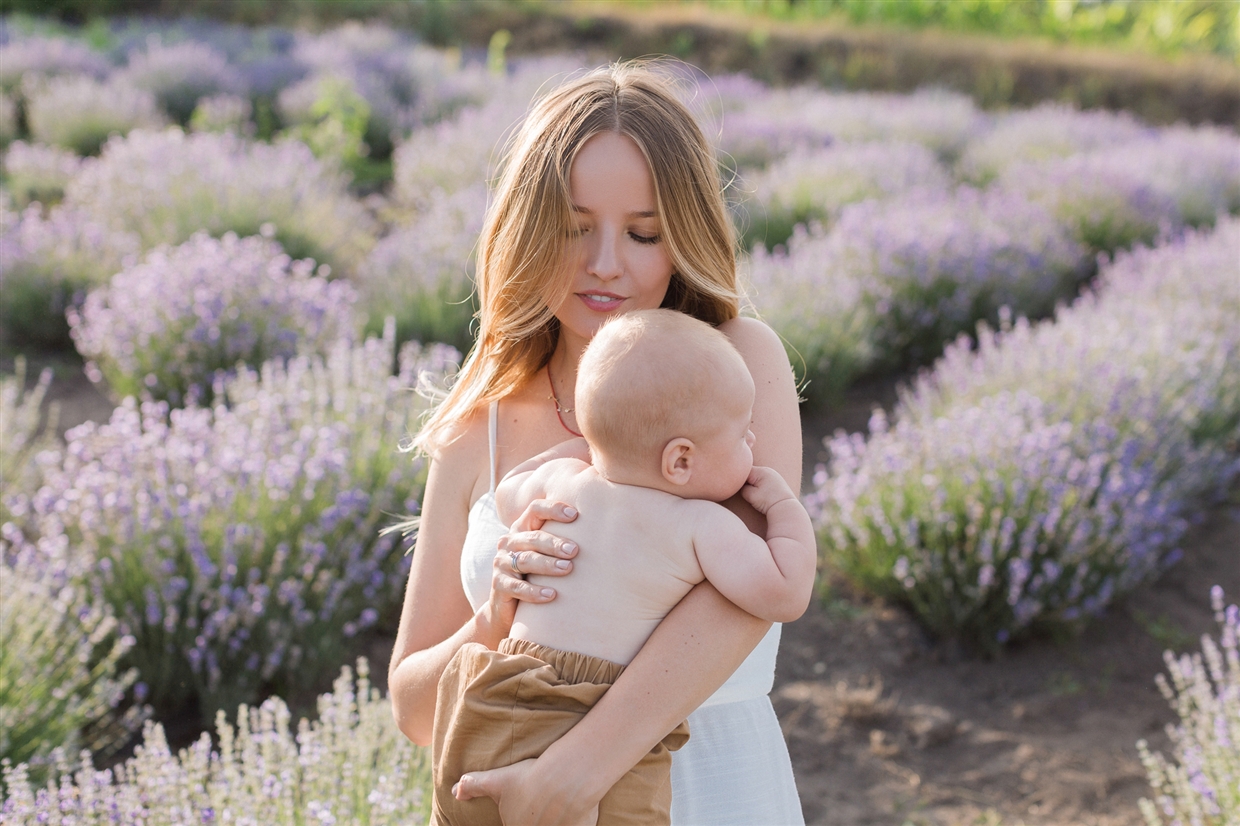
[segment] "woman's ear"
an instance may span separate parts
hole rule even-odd
[[[661,461],[661,473],[666,480],[675,485],[684,485],[688,483],[691,477],[693,467],[694,445],[692,441],[683,437],[678,437],[668,442],[663,451]]]

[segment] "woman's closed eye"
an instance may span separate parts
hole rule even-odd
[[[661,240],[661,235],[657,233],[652,235],[646,235],[635,232],[629,232],[630,238],[638,243],[642,244],[651,245],[659,243]]]

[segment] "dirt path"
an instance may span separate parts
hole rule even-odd
[[[1211,511],[1183,542],[1184,559],[1158,581],[1130,595],[1075,639],[1035,641],[1009,649],[994,659],[981,659],[929,638],[903,609],[865,598],[836,582],[827,601],[814,604],[801,620],[785,626],[773,700],[788,739],[807,824],[933,824],[1115,826],[1143,823],[1136,801],[1150,792],[1134,744],[1145,737],[1156,750],[1168,748],[1164,728],[1175,717],[1154,684],[1164,650],[1197,651],[1201,633],[1217,633],[1209,602],[1210,586],[1222,585],[1231,601],[1240,600],[1240,494]],[[822,436],[840,426],[855,430],[867,418],[871,404],[853,395],[831,416],[806,423],[806,452],[816,451]],[[869,387],[870,397],[889,405],[895,395],[891,383]]]
[[[815,602],[803,618],[785,626],[773,700],[789,744],[807,823],[837,826],[884,824],[1007,826],[1138,826],[1137,799],[1149,793],[1134,743],[1144,736],[1156,750],[1167,748],[1163,728],[1174,716],[1154,685],[1164,649],[1197,650],[1200,633],[1215,631],[1208,596],[1211,585],[1222,585],[1232,601],[1240,598],[1240,494],[1228,503],[1214,509],[1183,543],[1185,558],[1163,578],[1129,596],[1076,639],[1036,641],[1009,649],[995,659],[980,659],[928,638],[904,610],[852,593],[843,583],[835,583],[826,602]],[[819,458],[822,437],[838,428],[862,429],[875,402],[889,408],[895,399],[894,381],[877,381],[857,388],[828,414],[805,421],[806,481]],[[60,429],[106,417],[112,406],[82,377],[79,366],[63,359],[31,359],[30,378],[48,363],[57,371],[50,396],[61,404]],[[373,663],[387,663],[392,640],[373,637],[365,648]],[[182,732],[187,743],[197,730]]]

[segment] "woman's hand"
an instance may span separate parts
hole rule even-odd
[[[500,539],[497,553],[493,561],[493,572],[488,611],[493,629],[503,638],[511,627],[519,601],[540,603],[554,600],[556,593],[553,588],[535,585],[525,580],[525,575],[564,576],[572,571],[572,559],[578,551],[577,545],[540,529],[548,521],[568,523],[577,518],[576,510],[561,503],[540,499],[532,501],[512,526],[509,533]]]
[[[483,796],[491,797],[499,808],[501,819],[505,824],[539,824],[543,826],[596,826],[598,817],[598,801],[563,800],[547,788],[544,780],[536,777],[538,762],[534,759],[528,759],[511,765],[487,771],[472,772],[462,776],[452,791],[457,800],[467,800]]]

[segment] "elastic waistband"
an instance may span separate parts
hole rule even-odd
[[[564,651],[524,640],[506,638],[500,642],[498,652],[505,654],[524,655],[533,657],[551,666],[563,681],[571,684],[582,683],[612,684],[624,670],[624,666],[607,660],[574,652]]]

